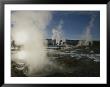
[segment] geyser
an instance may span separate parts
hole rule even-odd
[[[13,25],[11,30],[11,34],[13,39],[17,45],[21,45],[23,46],[22,49],[15,54],[14,59],[12,56],[12,60],[16,61],[17,59],[21,60],[21,59],[26,62],[27,66],[28,64],[29,72],[27,73],[27,77],[28,76],[34,75],[33,74],[38,72],[43,69],[45,65],[49,62],[47,58],[47,53],[45,49],[46,49],[46,45],[44,45],[45,40],[44,35],[45,34],[44,30],[50,21],[52,17],[51,13],[47,11],[14,11],[13,13],[12,11],[11,18],[11,22]]]
[[[65,42],[64,32],[62,30],[63,21],[61,20],[58,26],[55,27],[57,28],[53,28],[52,31],[52,35],[53,45],[62,45],[63,43],[64,42]]]
[[[93,25],[96,15],[92,15],[91,19],[87,27],[86,28],[86,29],[83,36],[82,35],[82,40],[79,41],[77,45],[78,46],[88,46],[93,44],[91,32],[91,30],[93,26]]]

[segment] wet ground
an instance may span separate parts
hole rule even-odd
[[[48,58],[50,62],[46,65],[42,71],[37,72],[30,76],[35,77],[40,77],[38,76],[43,77],[99,77],[100,75],[100,56],[99,51],[96,50],[98,49],[82,48],[72,48],[68,50],[54,49],[47,49],[48,53]],[[15,77],[22,77],[26,76],[23,71],[19,71],[13,66],[16,66],[16,62],[12,61],[12,66],[11,71],[12,71],[11,75]]]

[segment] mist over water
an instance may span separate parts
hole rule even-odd
[[[15,41],[17,45],[21,45],[23,46],[21,50],[16,53],[14,57],[12,57],[12,60],[24,60],[24,62],[28,65],[29,69],[29,73],[28,71],[27,75],[30,76],[34,73],[43,69],[46,64],[48,64],[47,53],[45,50],[46,49],[46,45],[43,43],[45,42],[44,35],[45,34],[44,29],[46,28],[52,17],[51,13],[47,11],[45,12],[46,11],[41,12],[43,11],[16,11],[11,14],[11,20],[13,24],[13,26],[11,30],[12,36],[11,36],[12,38],[11,39],[15,40]]]

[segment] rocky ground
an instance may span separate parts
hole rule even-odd
[[[94,60],[87,58],[76,59],[74,58],[75,59],[67,58],[58,58],[51,60],[52,64],[49,64],[46,66],[45,67],[42,71],[40,71],[34,74],[33,76],[37,76],[50,77],[96,77],[100,76],[100,62],[95,62]],[[22,72],[24,71],[20,71],[15,68],[16,64],[16,63],[12,61],[11,73],[12,71],[11,75],[15,77],[23,77],[27,76]]]

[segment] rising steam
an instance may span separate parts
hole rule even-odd
[[[93,15],[91,18],[91,19],[87,27],[86,28],[84,35],[82,36],[82,40],[79,41],[77,46],[83,46],[81,45],[86,46],[90,44],[92,45],[93,43],[92,39],[91,30],[93,26],[96,16],[97,15]]]
[[[52,43],[55,44],[59,45],[61,40],[63,41],[61,42],[65,42],[64,32],[62,30],[63,21],[61,20],[58,26],[55,27],[57,28],[53,28],[52,31],[52,39],[53,41],[56,40],[56,43]]]
[[[45,34],[44,30],[50,21],[52,16],[50,12],[45,11],[41,12],[43,11],[16,11],[11,14],[11,20],[13,24],[11,35],[12,35],[12,39],[16,41],[14,42],[18,45],[22,45],[23,46],[21,50],[16,53],[14,57],[12,57],[12,60],[17,60],[21,59],[25,61],[27,64],[29,68],[29,71],[28,76],[33,74],[35,72],[42,70],[46,63],[47,65],[48,61],[48,60],[46,56],[46,50],[45,50],[46,48],[44,44],[45,40],[44,39],[44,32]]]

